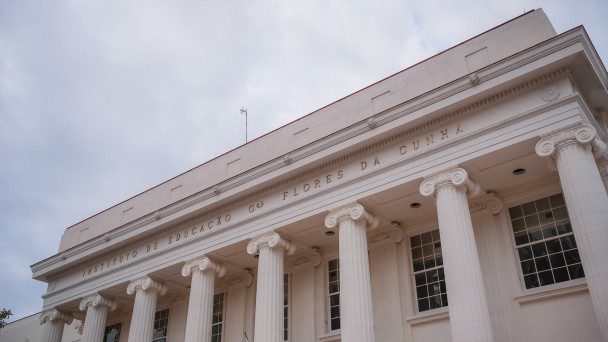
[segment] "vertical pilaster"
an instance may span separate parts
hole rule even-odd
[[[340,315],[341,337],[342,341],[357,342],[371,342],[375,341],[370,273],[369,266],[367,238],[366,231],[368,227],[373,228],[377,225],[377,219],[367,213],[362,205],[355,203],[331,211],[325,220],[325,225],[329,230],[339,226],[339,252],[340,274]]]
[[[212,325],[213,303],[215,279],[216,275],[221,278],[225,273],[225,266],[214,263],[208,257],[203,257],[186,262],[182,270],[182,275],[186,277],[192,275],[191,287],[186,325],[185,342],[210,342],[212,333],[211,329]]]
[[[81,311],[86,311],[85,323],[83,328],[82,339],[83,342],[102,342],[106,323],[108,310],[115,310],[117,306],[117,303],[98,294],[85,297],[79,305]]]
[[[257,341],[272,342],[279,342],[283,340],[282,332],[283,330],[283,294],[284,254],[290,255],[294,253],[296,247],[290,242],[282,239],[278,234],[273,232],[253,239],[247,246],[248,254],[255,255],[259,253],[259,260],[257,280],[257,291],[256,300],[254,338]]]
[[[428,196],[435,195],[445,274],[450,316],[450,324],[453,342],[476,341],[493,341],[491,325],[480,266],[466,192],[476,195],[480,193],[480,188],[468,178],[467,172],[459,167],[448,171],[426,177],[420,186],[421,195]]]
[[[53,309],[42,312],[39,317],[39,321],[41,325],[44,324],[43,337],[43,341],[48,342],[61,342],[64,328],[65,324],[71,324],[73,319],[71,315],[61,312],[55,309]]]
[[[536,144],[536,153],[542,157],[551,157],[555,159],[566,203],[584,270],[592,302],[604,340],[608,341],[608,225],[608,195],[594,159],[601,158],[606,151],[606,145],[598,139],[594,128],[588,125],[579,125],[544,137]]]
[[[167,292],[167,288],[165,284],[155,281],[148,277],[144,277],[131,282],[127,288],[127,294],[131,295],[135,293],[135,299],[128,341],[133,342],[148,342],[152,340],[153,327],[156,308],[157,298],[158,294],[163,295]]]
[[[608,193],[608,155],[604,154],[604,155],[600,157],[597,161],[599,172],[605,188]]]

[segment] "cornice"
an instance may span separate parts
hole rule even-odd
[[[498,77],[584,40],[576,35],[557,36],[565,41],[539,52],[542,47],[531,48],[477,72],[481,84],[472,85],[468,75],[448,84],[374,116],[374,125],[369,125],[367,120],[289,153],[288,160],[283,156],[216,185],[116,229],[33,265],[32,270],[35,274],[46,268],[73,258],[90,250],[126,236],[130,233],[154,225],[167,224],[171,217],[207,201],[222,200],[221,196],[246,184],[254,183],[259,184],[257,180],[281,169],[289,172],[300,166],[298,162],[337,146],[353,138],[378,129],[382,126],[409,115],[474,87],[480,89],[483,83]],[[161,230],[165,231],[209,215],[241,203],[324,170],[332,166],[382,147],[390,143],[438,126],[443,123],[471,113],[514,97],[524,91],[549,82],[563,76],[568,71],[562,68],[496,93],[481,100],[418,125],[310,169],[304,171],[245,195],[221,203],[185,221],[170,225]],[[120,245],[113,250],[127,246],[119,241]],[[553,39],[548,45],[554,44]]]

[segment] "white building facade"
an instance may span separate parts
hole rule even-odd
[[[608,75],[582,26],[558,35],[541,9],[528,13],[383,80],[66,229],[57,254],[32,266],[33,278],[49,283],[39,321],[42,341],[147,341],[368,342],[379,341],[608,341],[608,163],[606,153],[608,110]],[[8,326],[0,341],[23,341],[23,329]]]

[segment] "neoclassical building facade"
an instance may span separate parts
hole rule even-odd
[[[608,341],[608,164],[607,160],[608,74],[582,26],[558,35],[541,9],[525,14],[372,85],[66,229],[57,254],[32,265],[33,278],[49,283],[38,325],[42,341],[130,341],[327,342],[422,341]]]

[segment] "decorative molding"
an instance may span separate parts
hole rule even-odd
[[[538,155],[542,157],[551,157],[555,158],[555,151],[563,147],[574,143],[578,143],[582,145],[590,145],[592,153],[596,159],[602,157],[607,150],[606,144],[601,140],[597,136],[596,130],[591,125],[585,124],[572,124],[557,130],[552,131],[546,134],[541,135],[541,139],[536,145],[535,150]]]
[[[42,312],[39,317],[39,324],[43,324],[47,322],[51,322],[56,320],[58,321],[62,321],[69,325],[71,324],[73,320],[73,315],[69,314],[59,311],[55,309],[51,309]]]
[[[202,213],[192,220],[197,219],[246,201],[325,169],[345,160],[354,158],[362,154],[367,153],[394,141],[402,139],[467,114],[475,112],[518,95],[522,92],[550,82],[562,76],[567,73],[567,68],[562,68],[510,88],[449,113],[441,117],[411,128],[366,147],[293,176],[278,183],[270,185],[253,193],[243,196]],[[246,176],[233,178],[222,182],[211,188],[202,191],[184,201],[180,201],[160,211],[162,219],[202,202],[210,199],[225,191],[233,189],[261,176],[277,170],[285,165],[282,159],[280,164],[271,161],[265,169],[257,171],[248,172]],[[461,91],[469,89],[470,85],[466,87],[461,87],[455,90],[420,103],[408,103],[403,106],[410,106],[401,110],[384,113],[374,121],[376,126],[382,125],[419,110]],[[345,133],[327,142],[324,138],[320,143],[304,147],[293,152],[299,151],[299,155],[292,155],[292,161],[301,160],[365,132],[369,131],[369,126],[364,129],[359,129],[351,133]],[[88,242],[70,249],[66,251],[67,255],[59,254],[32,266],[32,270],[35,274],[43,269],[66,259],[77,255],[104,242],[103,237],[97,237]],[[112,235],[112,240],[153,223],[157,221],[155,212],[117,228]],[[512,70],[514,66],[503,72],[498,72],[481,77],[485,80],[494,78]],[[171,229],[183,222],[179,222],[167,229]]]
[[[292,158],[290,154],[287,154],[283,156],[283,161],[286,165],[291,163],[292,162]]]
[[[556,85],[551,85],[551,86],[544,88],[541,95],[542,100],[546,102],[550,102],[555,100],[559,97],[561,93],[560,88]]]
[[[483,192],[480,186],[476,183],[469,179],[468,174],[464,169],[456,167],[447,172],[443,170],[423,178],[426,178],[421,184],[419,189],[421,194],[426,197],[435,195],[437,189],[441,187],[450,185],[457,186],[464,186],[468,193],[468,197],[473,198],[482,194]]]
[[[90,306],[95,307],[101,305],[107,306],[111,310],[109,311],[114,311],[117,307],[117,302],[104,297],[99,294],[94,294],[83,298],[79,305],[79,310],[84,311]]]
[[[469,203],[471,212],[475,212],[479,211],[486,210],[493,214],[497,214],[500,213],[503,207],[503,203],[501,199],[497,197],[494,193],[486,193],[473,199]]]
[[[135,293],[137,289],[141,289],[145,291],[157,291],[161,295],[166,294],[167,290],[167,286],[163,283],[155,281],[149,277],[147,276],[135,280],[130,283],[127,288],[127,295],[131,295]]]
[[[388,228],[382,229],[381,228],[381,232],[369,238],[369,243],[372,244],[387,240],[389,240],[395,243],[400,243],[404,238],[404,232],[400,224],[396,222],[392,222]]]
[[[288,241],[283,239],[280,235],[275,232],[270,232],[272,233],[265,234],[252,239],[249,243],[247,247],[247,252],[251,255],[255,255],[259,253],[260,249],[265,247],[272,248],[278,247],[284,249],[287,255],[293,255],[296,250],[296,245]]]
[[[583,280],[579,280],[571,281],[571,284],[560,286],[558,284],[557,288],[548,289],[541,287],[542,288],[537,288],[533,291],[528,290],[529,293],[524,293],[514,296],[514,299],[519,303],[526,303],[561,296],[559,297],[569,294],[588,291],[588,284]]]
[[[471,85],[475,86],[479,84],[481,80],[480,80],[479,76],[475,73],[469,75],[469,81]]]
[[[376,127],[377,123],[376,123],[374,118],[371,118],[367,120],[367,124],[368,128],[372,129]]]
[[[449,310],[446,306],[442,308],[439,308],[434,310],[428,311],[424,313],[420,313],[413,317],[405,319],[412,326],[420,324],[427,323],[448,318],[449,318]]]
[[[310,263],[315,268],[319,266],[322,262],[323,256],[321,252],[318,248],[313,247],[309,250],[295,255],[286,262],[285,267],[286,271],[288,272],[292,271],[295,267],[306,264]]]
[[[330,213],[326,216],[325,221],[325,225],[329,230],[333,229],[341,222],[347,220],[354,220],[352,221],[364,220],[367,224],[367,228],[372,229],[376,229],[379,223],[379,219],[375,217],[368,213],[362,205],[358,203],[353,203],[345,206],[330,210]]]
[[[74,327],[77,332],[78,335],[82,335],[83,334],[84,324],[84,320],[81,320],[77,322],[77,323]]]
[[[186,262],[182,269],[182,276],[187,277],[191,275],[193,271],[197,270],[201,272],[208,271],[215,272],[218,277],[221,278],[225,275],[226,269],[224,265],[219,264],[212,261],[207,257],[202,257],[193,259]]]

